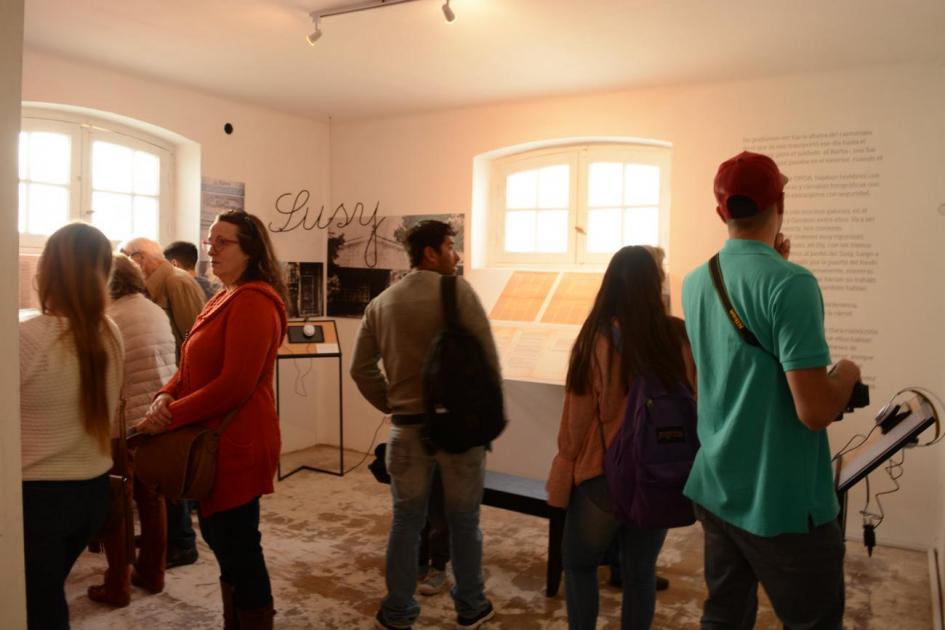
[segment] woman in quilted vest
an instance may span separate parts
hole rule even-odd
[[[118,329],[105,315],[107,279],[112,262],[111,245],[103,233],[89,224],[74,222],[59,229],[48,238],[37,269],[40,314],[21,320],[19,327],[21,454],[27,621],[29,629],[60,630],[70,627],[63,584],[78,556],[105,522],[108,503],[108,472],[112,464],[109,443],[121,385],[122,343]]]
[[[120,330],[124,344],[124,380],[122,388],[127,426],[133,426],[144,418],[153,397],[176,371],[175,339],[166,313],[146,296],[145,282],[140,268],[124,254],[115,254],[108,289],[112,301],[106,311]],[[108,564],[103,584],[90,586],[88,592],[90,599],[116,607],[126,607],[130,601],[130,584],[134,584],[151,593],[160,593],[164,587],[164,568],[167,532],[164,499],[135,478],[133,492],[141,526],[141,544],[137,560],[129,556],[130,543],[126,538],[127,528],[119,524],[103,540]],[[118,424],[113,433],[113,461],[116,454]]]
[[[195,322],[181,350],[180,368],[152,403],[145,420],[139,425],[144,432],[155,433],[196,423],[216,429],[232,411],[237,410],[220,436],[215,483],[209,495],[199,503],[200,530],[219,563],[225,627],[243,630],[271,629],[274,615],[272,593],[259,533],[260,495],[271,494],[281,445],[272,384],[277,353],[286,330],[286,292],[281,270],[264,224],[256,216],[240,211],[230,211],[217,216],[206,241],[213,273],[224,286],[205,306]]]
[[[620,549],[623,593],[621,617],[621,630],[644,630],[650,627],[654,615],[656,582],[655,563],[666,534],[666,529],[639,529],[620,523],[613,513],[603,465],[605,450],[615,439],[622,423],[630,384],[637,373],[644,369],[667,383],[694,383],[693,362],[682,320],[669,316],[662,297],[663,272],[651,251],[641,246],[628,246],[616,251],[607,268],[590,313],[580,331],[571,352],[556,454],[547,483],[549,505],[567,509],[562,546],[569,628],[573,630],[593,630],[596,626],[599,602],[597,569],[613,540]]]

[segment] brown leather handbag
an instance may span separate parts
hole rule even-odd
[[[132,480],[130,475],[126,428],[125,401],[123,396],[120,401],[118,437],[113,440],[114,460],[113,468],[109,476],[108,510],[105,522],[98,534],[90,541],[90,548],[97,553],[107,537],[122,536],[122,542],[127,546],[129,557],[134,557],[134,525],[132,509]]]
[[[220,435],[240,409],[241,404],[229,412],[217,429],[190,425],[162,433],[136,438],[135,463],[135,473],[140,481],[147,486],[154,488],[156,492],[170,499],[200,500],[206,498],[212,490],[215,479]]]

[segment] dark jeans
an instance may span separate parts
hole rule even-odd
[[[620,548],[623,585],[621,628],[625,630],[646,630],[651,625],[655,607],[656,579],[656,561],[666,535],[666,529],[640,529],[621,524],[611,510],[606,477],[600,476],[584,482],[573,490],[566,514],[562,545],[569,629],[574,630],[593,630],[596,626],[599,604],[598,567],[615,538]]]
[[[32,630],[60,630],[69,628],[68,609],[64,592],[64,583],[74,563],[92,537],[104,524],[108,507],[108,474],[93,479],[80,481],[26,481],[22,483],[26,590],[28,627]]]
[[[420,543],[418,559],[418,563],[421,573],[425,572],[430,565],[439,571],[443,572],[450,558],[449,549],[449,528],[445,512],[443,484],[438,466],[434,466],[434,472],[431,484],[426,525],[420,535]]]
[[[841,629],[845,603],[843,564],[845,549],[841,530],[836,520],[809,529],[807,533],[778,535],[771,537],[758,536],[731,525],[696,504],[695,510],[705,533],[704,553],[706,582],[709,594],[705,603],[701,624],[702,629],[752,629],[757,611],[757,585],[761,581],[777,615],[787,630]]]
[[[201,533],[216,557],[220,570],[220,581],[233,586],[237,608],[254,609],[269,606],[273,603],[270,580],[261,545],[261,535],[259,530],[260,506],[258,497],[243,505],[205,517],[198,515]]]
[[[168,551],[175,550],[188,550],[195,547],[196,537],[192,524],[191,513],[197,502],[184,500],[174,501],[166,498],[167,530],[167,545]]]

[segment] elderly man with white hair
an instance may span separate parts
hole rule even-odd
[[[175,338],[178,358],[180,353],[180,347],[206,300],[203,290],[188,273],[175,267],[164,258],[163,250],[160,244],[147,238],[134,238],[122,244],[120,251],[133,260],[141,269],[146,279],[146,287],[150,298],[167,312]]]
[[[121,244],[120,251],[133,260],[141,269],[145,277],[145,285],[151,299],[167,313],[176,342],[176,357],[179,362],[181,345],[192,327],[206,300],[203,290],[187,272],[175,267],[165,259],[161,245],[153,240],[138,237]],[[195,502],[167,500],[167,542],[166,569],[191,564],[198,559],[195,533],[192,526],[191,512]]]

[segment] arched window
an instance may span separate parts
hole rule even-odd
[[[83,219],[98,227],[115,243],[133,236],[145,236],[158,241],[173,213],[173,145],[143,132],[110,121],[53,109],[24,107],[19,144],[19,229],[21,246],[27,249],[41,248],[46,236],[70,220]]]
[[[600,142],[542,148],[496,158],[491,161],[488,219],[488,264],[497,266],[542,265],[565,266],[602,265],[621,246],[634,244],[665,245],[668,237],[670,146],[664,143],[622,143]]]

